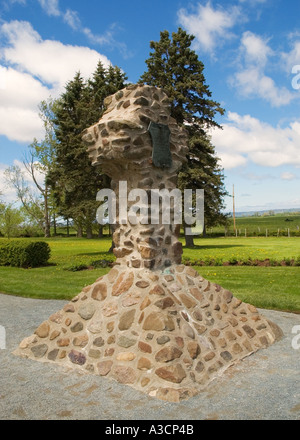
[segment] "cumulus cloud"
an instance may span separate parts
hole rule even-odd
[[[47,99],[50,95],[55,98],[61,93],[67,81],[71,80],[77,71],[80,71],[83,77],[88,78],[94,71],[99,60],[107,67],[110,63],[107,57],[87,47],[66,45],[58,41],[50,40],[43,40],[39,34],[34,30],[30,23],[22,21],[3,22],[0,28],[0,47],[1,51],[0,60],[0,105],[0,135],[5,135],[11,140],[23,142],[31,142],[34,137],[39,138],[42,134],[42,125],[38,115],[38,106],[41,101]],[[56,64],[59,58],[59,66]]]
[[[249,98],[259,97],[270,103],[274,107],[278,107],[290,104],[292,100],[296,97],[290,90],[285,87],[278,87],[273,79],[265,73],[265,71],[271,58],[275,54],[269,45],[269,41],[247,30],[242,36],[239,50],[241,59],[239,70],[230,78],[229,83],[236,88],[241,96]]]
[[[187,9],[183,8],[178,11],[178,21],[187,31],[196,37],[196,50],[212,53],[217,45],[221,45],[224,40],[234,37],[231,31],[240,16],[240,11],[238,7],[231,7],[226,10],[220,7],[214,8],[208,1],[205,5],[199,3],[190,13]]]
[[[212,133],[212,140],[216,148],[217,153],[220,158],[225,169],[229,169],[248,164],[250,162],[260,166],[277,167],[284,165],[300,166],[300,157],[299,153],[300,137],[300,120],[291,123],[286,127],[274,127],[248,115],[242,116],[236,113],[228,112],[228,122],[223,125],[223,130],[214,130]]]

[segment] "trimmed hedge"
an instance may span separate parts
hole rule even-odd
[[[0,245],[0,265],[5,266],[21,267],[25,268],[42,266],[47,264],[50,257],[50,247],[48,243],[41,241],[15,240],[9,240],[4,243]]]

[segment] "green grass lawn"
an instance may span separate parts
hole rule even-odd
[[[112,259],[112,255],[107,252],[111,243],[111,239],[107,237],[103,239],[53,238],[45,240],[51,245],[51,257],[49,266],[32,269],[23,269],[7,267],[0,267],[0,292],[27,297],[50,299],[70,299],[82,290],[84,286],[91,284],[99,277],[108,272],[108,268],[72,272],[65,269],[82,264],[90,265],[92,261],[103,259]],[[197,269],[204,277],[225,287],[232,291],[234,295],[243,300],[259,307],[281,310],[300,311],[300,267],[221,267],[198,267]],[[215,256],[227,261],[233,256],[250,257],[254,259],[277,258],[275,259],[291,258],[300,255],[300,238],[296,237],[290,238],[285,237],[265,238],[261,237],[241,238],[195,239],[195,249],[184,249],[184,256],[196,259]]]

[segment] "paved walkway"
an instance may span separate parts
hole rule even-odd
[[[171,420],[203,420],[208,419],[231,420],[300,420],[300,350],[292,347],[292,339],[296,345],[300,345],[300,338],[296,339],[292,331],[294,326],[300,326],[300,315],[261,310],[264,315],[278,324],[284,332],[284,339],[267,349],[251,355],[236,366],[232,367],[221,377],[212,383],[205,392],[187,401],[176,404],[153,399],[131,388],[98,376],[68,372],[61,367],[51,364],[46,364],[16,357],[11,353],[23,338],[32,334],[39,324],[64,305],[65,301],[27,299],[0,294],[0,345],[0,392],[0,420],[129,420]],[[6,349],[3,349],[3,326],[6,333]]]

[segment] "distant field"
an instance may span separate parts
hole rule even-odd
[[[263,216],[241,217],[236,217],[236,227],[239,235],[242,236],[249,235],[266,236],[266,232],[269,235],[288,235],[288,229],[291,235],[292,234],[300,236],[300,213],[294,214],[286,213],[288,214],[283,214],[271,216],[267,215]],[[220,226],[213,228],[211,228],[207,231],[209,235],[212,233],[225,234],[225,230],[224,226]],[[227,229],[227,235],[234,235],[233,220],[231,218],[229,227]]]
[[[77,270],[82,265],[90,266],[96,260],[113,260],[113,255],[107,252],[111,244],[110,238],[88,240],[70,237],[71,238],[53,238],[45,240],[50,244],[52,253],[49,266],[32,269],[23,269],[8,267],[0,267],[0,292],[22,296],[47,299],[70,299],[82,290],[84,286],[91,284],[98,278],[109,271],[109,267],[89,270]],[[225,267],[195,267],[204,277],[229,289],[239,298],[260,307],[281,310],[300,311],[300,267]],[[261,237],[243,238],[232,238],[208,238],[195,240],[196,247],[192,249],[184,248],[183,258],[200,259],[218,257],[227,261],[232,257],[260,259],[271,258],[279,259],[296,257],[300,255],[300,237],[273,237],[265,238]]]

